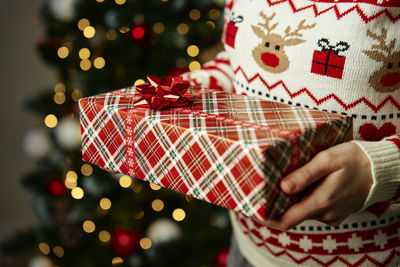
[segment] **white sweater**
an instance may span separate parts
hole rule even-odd
[[[306,221],[286,232],[262,226],[240,214],[231,213],[232,225],[242,254],[255,266],[332,266],[393,266],[400,263],[400,205],[395,203],[400,199],[400,6],[400,0],[238,0],[226,2],[224,41],[225,51],[219,54],[215,60],[204,65],[201,71],[184,74],[193,84],[236,92],[280,102],[352,116],[354,120],[354,142],[358,144],[370,159],[374,183],[361,211],[350,216],[338,227],[331,227],[316,221]]]

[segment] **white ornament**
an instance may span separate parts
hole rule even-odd
[[[28,264],[28,267],[52,267],[53,265],[52,261],[48,258],[48,257],[40,255],[42,256],[35,256],[31,258]]]
[[[80,135],[80,125],[78,121],[74,119],[68,118],[62,118],[58,124],[55,129],[55,135],[57,142],[62,148],[70,150],[75,149],[79,147],[81,142]]]
[[[23,148],[27,156],[33,160],[37,160],[45,158],[49,154],[52,149],[52,143],[48,133],[46,130],[39,128],[34,128],[26,132],[23,138],[22,143]]]
[[[147,231],[147,236],[152,240],[153,244],[159,244],[165,242],[167,242],[180,237],[182,233],[180,227],[174,222],[166,218],[162,218],[153,222],[149,227]]]
[[[74,19],[76,14],[75,12],[75,8],[76,0],[50,0],[49,3],[49,8],[54,17],[61,21],[66,22],[70,22]]]

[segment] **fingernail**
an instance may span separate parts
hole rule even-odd
[[[286,189],[286,191],[290,192],[294,191],[294,190],[296,186],[291,180],[285,180],[282,182],[282,186]]]

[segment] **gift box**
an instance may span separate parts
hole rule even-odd
[[[238,24],[242,22],[244,17],[240,16],[235,17],[233,13],[232,14],[230,21],[227,24],[225,32],[225,43],[229,46],[233,48],[235,48],[235,41],[238,29]]]
[[[165,108],[158,110],[137,106],[138,100],[143,97],[132,87],[91,97],[83,98],[79,102],[82,137],[82,152],[84,161],[94,164],[111,171],[126,174],[136,178],[151,182],[184,194],[189,195],[260,220],[281,214],[293,200],[281,190],[279,184],[282,177],[307,162],[319,151],[352,138],[352,123],[350,118],[315,110],[311,110],[233,93],[209,90],[190,90],[191,100],[187,106]]]
[[[329,41],[326,39],[322,39],[318,41],[318,45],[321,49],[321,51],[315,50],[313,55],[311,71],[313,73],[331,77],[335,78],[342,79],[343,73],[346,57],[339,55],[339,52],[343,52],[350,48],[348,44],[344,42],[340,42],[333,46],[329,45]]]

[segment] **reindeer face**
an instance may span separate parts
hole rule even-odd
[[[362,52],[372,59],[378,62],[382,62],[381,68],[376,71],[370,76],[369,83],[376,91],[381,92],[392,92],[400,89],[400,51],[394,52],[393,51],[394,46],[397,39],[393,39],[388,45],[386,42],[386,37],[387,33],[385,29],[382,29],[381,35],[378,35],[368,30],[367,35],[375,40],[379,41],[379,45],[372,45],[373,50],[366,50]]]
[[[262,16],[266,22],[263,24],[259,23],[258,26],[251,26],[255,34],[262,39],[258,46],[253,49],[252,54],[255,60],[260,67],[269,72],[276,73],[280,73],[288,69],[290,62],[284,50],[284,46],[292,46],[297,45],[305,41],[305,40],[298,38],[303,36],[298,32],[301,30],[313,28],[316,24],[310,25],[304,25],[305,20],[301,21],[295,30],[291,30],[290,26],[287,26],[284,36],[270,32],[275,29],[278,24],[276,23],[270,27],[269,22],[274,18],[275,14],[274,12],[269,18],[264,13],[260,12],[260,16]]]
[[[391,56],[386,59],[383,63],[383,66],[371,76],[369,82],[374,88],[376,90],[380,92],[392,92],[396,90],[400,89],[400,52],[396,52]]]
[[[287,56],[284,51],[284,41],[282,37],[276,34],[272,34],[264,36],[262,42],[258,46],[253,49],[252,54],[254,58],[260,67],[269,72],[276,73],[280,73],[286,70],[289,66],[289,60]]]

